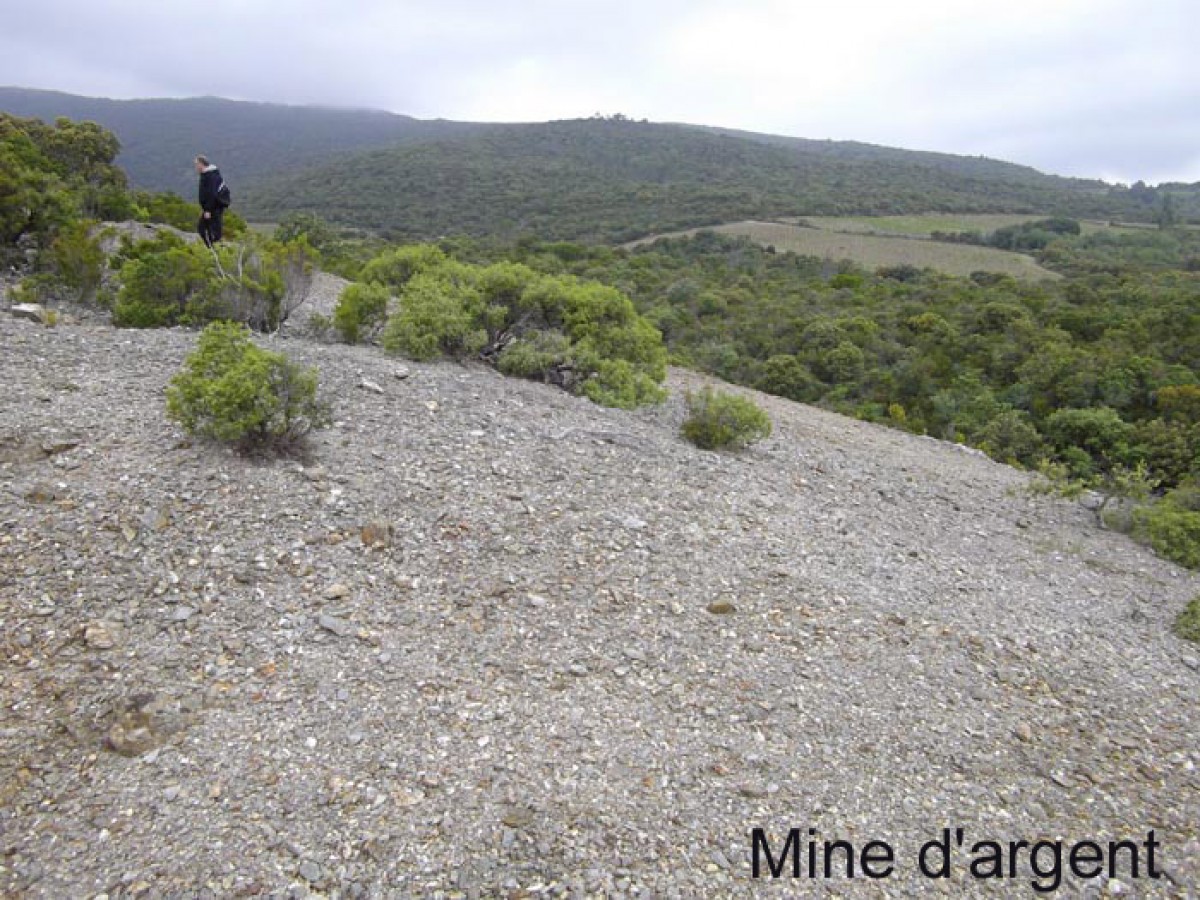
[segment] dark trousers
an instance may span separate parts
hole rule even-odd
[[[210,247],[221,240],[223,225],[223,210],[219,209],[210,213],[210,217],[206,218],[202,215],[198,224],[198,232],[206,246]]]

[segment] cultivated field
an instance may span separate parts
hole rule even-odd
[[[806,225],[826,231],[918,238],[927,238],[934,232],[967,232],[978,231],[986,234],[1001,228],[1043,218],[1038,216],[1007,214],[941,214],[932,213],[921,215],[840,217],[809,217],[779,220],[790,225]]]
[[[901,236],[865,232],[865,224],[872,219],[813,219],[809,228],[780,222],[746,221],[652,237],[635,243],[648,243],[658,238],[691,235],[702,229],[732,235],[743,235],[760,244],[803,255],[822,257],[834,260],[848,259],[867,268],[907,265],[932,269],[952,275],[965,276],[977,271],[995,272],[1025,279],[1059,278],[1057,274],[1041,267],[1030,256],[984,247],[936,242],[921,236]],[[819,223],[856,223],[861,230],[856,232],[815,227]],[[1027,218],[992,216],[991,220],[1023,221]],[[919,217],[894,217],[915,222]],[[953,222],[962,223],[966,217],[953,217]]]
[[[1012,214],[944,214],[930,213],[922,215],[843,217],[809,217],[778,220],[786,224],[805,225],[827,231],[919,238],[928,238],[934,233],[980,232],[986,234],[1005,227],[1048,218],[1044,215]],[[1136,231],[1156,228],[1157,226],[1145,223],[1119,223],[1096,220],[1079,220],[1084,235],[1104,231]]]

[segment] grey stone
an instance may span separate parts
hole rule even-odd
[[[340,637],[344,637],[355,633],[355,628],[350,622],[335,616],[327,614],[321,614],[318,619],[318,623],[320,627],[335,634]]]
[[[88,623],[84,628],[83,637],[86,645],[90,648],[96,650],[109,650],[116,646],[120,638],[120,626],[114,623],[100,620]]]
[[[24,304],[16,304],[12,306],[10,311],[12,316],[16,318],[32,321],[41,324],[45,324],[48,319],[48,314],[46,309],[40,304],[26,303]]]
[[[49,456],[52,456],[64,453],[74,449],[80,446],[81,440],[77,438],[62,437],[44,440],[41,444],[42,452]]]

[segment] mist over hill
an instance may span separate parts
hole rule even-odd
[[[471,124],[421,120],[376,110],[289,106],[211,98],[115,100],[84,97],[59,92],[0,87],[0,111],[51,121],[60,116],[99,123],[117,134],[123,148],[118,160],[135,187],[176,192],[189,197],[196,188],[191,162],[195,155],[203,153],[238,175],[239,184],[251,183],[273,173],[322,161],[353,150],[391,146],[404,141],[446,136],[471,130]]]
[[[309,211],[341,224],[374,230],[397,239],[426,239],[455,234],[622,242],[657,232],[746,219],[812,215],[898,214],[930,211],[1049,214],[1153,222],[1165,199],[1161,190],[1043,174],[1029,167],[985,158],[896,149],[855,142],[803,139],[692,125],[637,122],[620,116],[527,124],[488,124],[416,119],[380,111],[286,106],[209,98],[117,101],[0,87],[0,111],[51,120],[58,116],[95,121],[116,133],[123,147],[118,161],[135,186],[190,195],[195,186],[190,160],[200,151],[218,163],[235,188],[237,211],[255,220],[274,221],[292,212]],[[1170,190],[1174,216],[1200,219],[1200,186],[1173,185]]]

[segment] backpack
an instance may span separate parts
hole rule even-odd
[[[227,184],[222,180],[215,194],[217,204],[222,208],[228,208],[231,204],[231,192]]]

